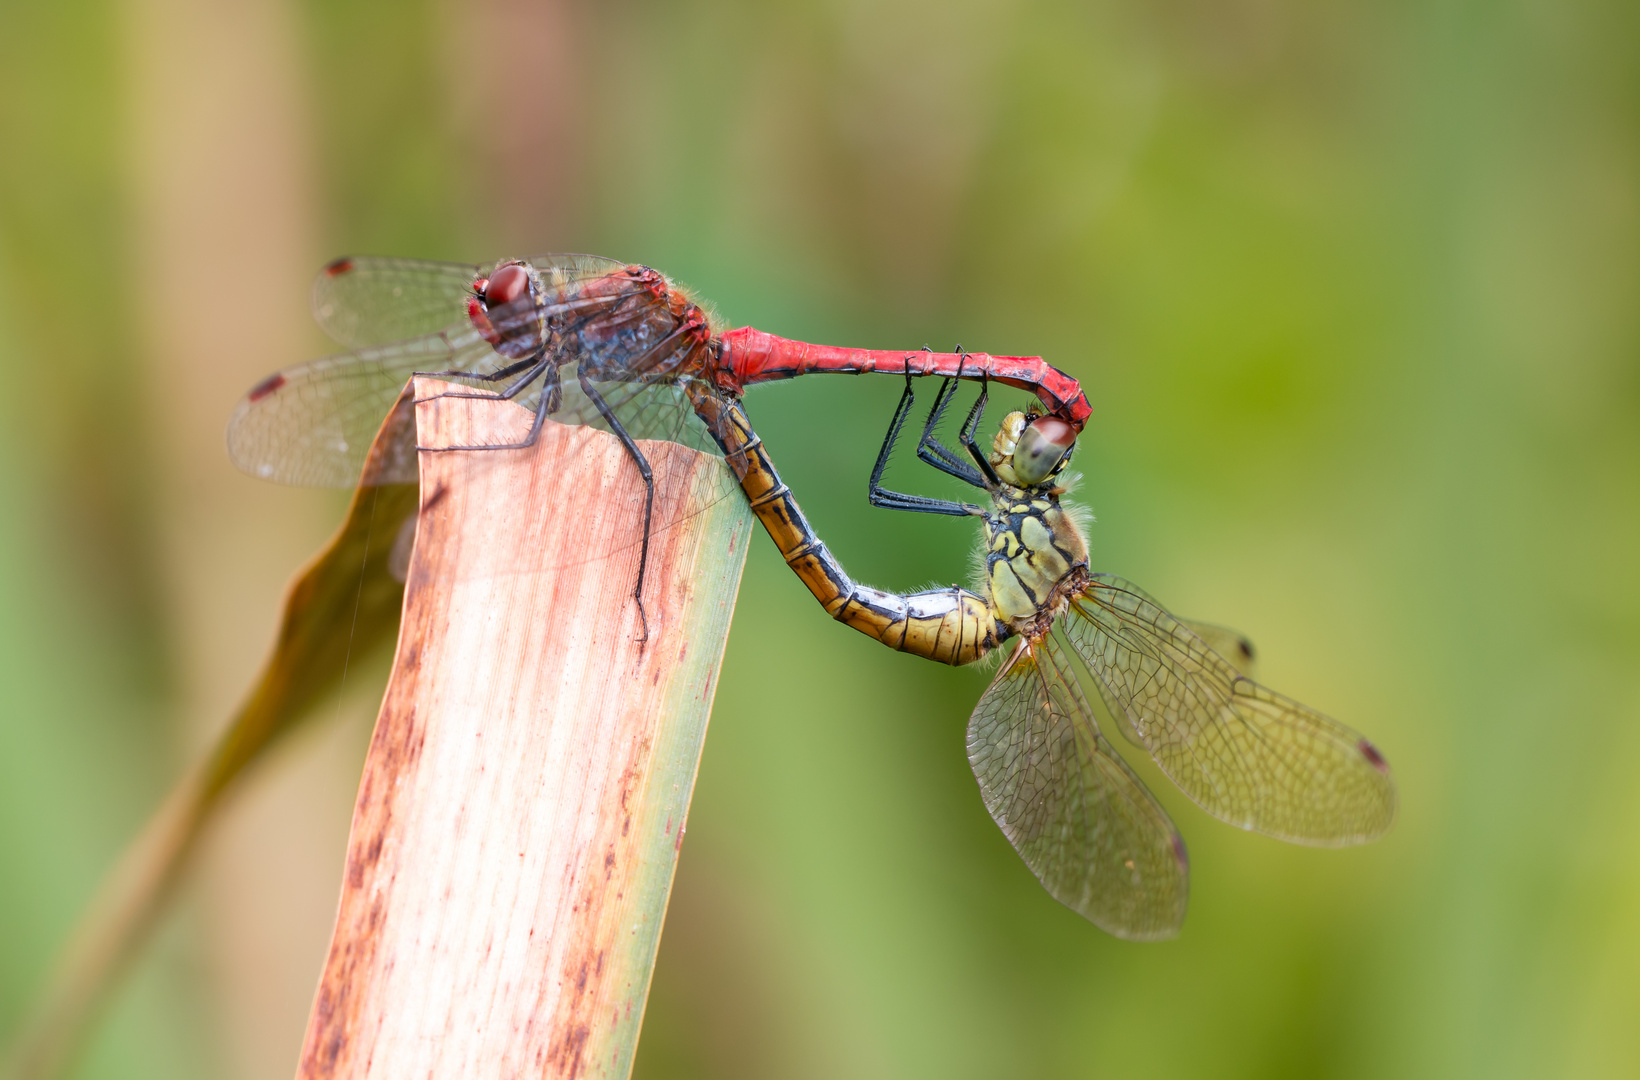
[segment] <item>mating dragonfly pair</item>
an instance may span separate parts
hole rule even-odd
[[[549,256],[484,267],[390,259],[343,259],[328,265],[315,282],[314,313],[326,332],[357,351],[282,371],[252,388],[229,423],[229,454],[246,472],[285,482],[350,486],[357,483],[371,438],[411,374],[440,375],[473,384],[475,396],[517,401],[534,409],[534,425],[517,445],[452,448],[495,451],[532,445],[546,419],[604,427],[620,440],[645,485],[644,536],[634,594],[641,618],[644,568],[654,512],[654,474],[636,439],[666,439],[720,451],[781,554],[831,616],[895,648],[950,664],[969,664],[1006,645],[1010,650],[970,718],[966,747],[988,811],[1051,895],[1117,937],[1154,940],[1178,933],[1189,891],[1187,850],[1170,818],[1099,727],[1092,701],[1200,807],[1231,824],[1297,843],[1338,846],[1371,841],[1389,828],[1396,806],[1393,780],[1383,755],[1361,734],[1248,678],[1252,645],[1230,630],[1177,618],[1130,582],[1090,570],[1087,545],[1059,483],[1091,408],[1077,382],[1039,358],[832,348],[796,342],[748,328],[728,330],[656,270],[587,256]],[[879,507],[980,519],[984,555],[984,596],[955,586],[902,596],[855,583],[810,527],[739,404],[745,385],[817,372],[899,374],[907,382],[869,481],[870,502]],[[943,376],[916,445],[920,460],[988,494],[988,506],[887,491],[881,477],[914,405],[913,376]],[[1033,391],[1038,405],[1005,415],[986,453],[977,442],[992,382]],[[983,383],[952,449],[935,434],[961,379]],[[415,481],[413,454],[398,455],[371,482]]]

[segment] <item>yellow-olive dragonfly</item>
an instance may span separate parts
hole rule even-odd
[[[737,402],[718,397],[697,402],[758,516],[788,562],[832,617],[898,649],[950,664],[970,664],[1009,640],[1012,646],[969,720],[966,749],[986,806],[1001,829],[1050,894],[1112,935],[1139,940],[1172,937],[1182,924],[1189,887],[1186,846],[1168,815],[1101,730],[1083,685],[1091,686],[1126,739],[1146,750],[1169,778],[1207,812],[1228,823],[1302,845],[1342,846],[1374,840],[1388,830],[1395,812],[1395,790],[1388,763],[1371,741],[1342,724],[1248,678],[1252,646],[1232,630],[1177,618],[1137,587],[1115,576],[1090,571],[1087,547],[1074,513],[1061,506],[1059,481],[1075,444],[1076,430],[1057,417],[1014,411],[1005,417],[987,456],[973,440],[987,401],[983,389],[960,431],[968,462],[936,438],[935,426],[953,399],[954,382],[942,384],[917,446],[920,459],[988,493],[989,507],[886,491],[880,479],[914,400],[909,378],[871,477],[870,499],[879,506],[981,519],[985,596],[955,586],[908,595],[889,594],[854,582],[816,536]]]

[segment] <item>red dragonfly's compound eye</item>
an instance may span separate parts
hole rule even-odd
[[[528,286],[528,275],[523,265],[511,264],[497,269],[483,285],[483,298],[487,307],[492,309],[499,306],[511,303],[526,293]]]
[[[1028,486],[1040,483],[1052,473],[1074,444],[1076,436],[1075,430],[1067,422],[1051,416],[1043,416],[1029,424],[1021,434],[1012,456],[1012,466],[1016,479]]]

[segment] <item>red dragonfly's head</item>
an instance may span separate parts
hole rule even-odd
[[[520,359],[529,355],[539,347],[541,331],[536,299],[539,294],[535,271],[518,260],[505,260],[486,277],[477,278],[473,283],[473,294],[467,303],[468,317],[483,338],[502,355],[512,359]]]

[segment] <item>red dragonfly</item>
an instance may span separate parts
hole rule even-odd
[[[550,255],[527,260],[502,260],[491,267],[382,257],[347,257],[328,264],[317,277],[312,294],[315,317],[329,335],[355,351],[286,369],[256,384],[238,405],[227,432],[228,453],[239,467],[258,477],[288,483],[333,487],[416,480],[414,453],[388,454],[388,464],[368,479],[359,475],[370,443],[407,380],[414,374],[441,375],[492,388],[474,396],[514,400],[534,410],[534,426],[517,444],[449,449],[511,449],[532,446],[547,417],[608,429],[619,438],[645,483],[644,533],[635,594],[641,615],[643,575],[654,512],[653,472],[636,439],[667,439],[705,450],[718,449],[690,406],[705,392],[736,400],[746,385],[812,373],[939,375],[1000,383],[1033,391],[1048,412],[1079,432],[1092,411],[1077,381],[1037,357],[838,348],[793,341],[747,327],[731,329],[658,271],[591,255]]]

